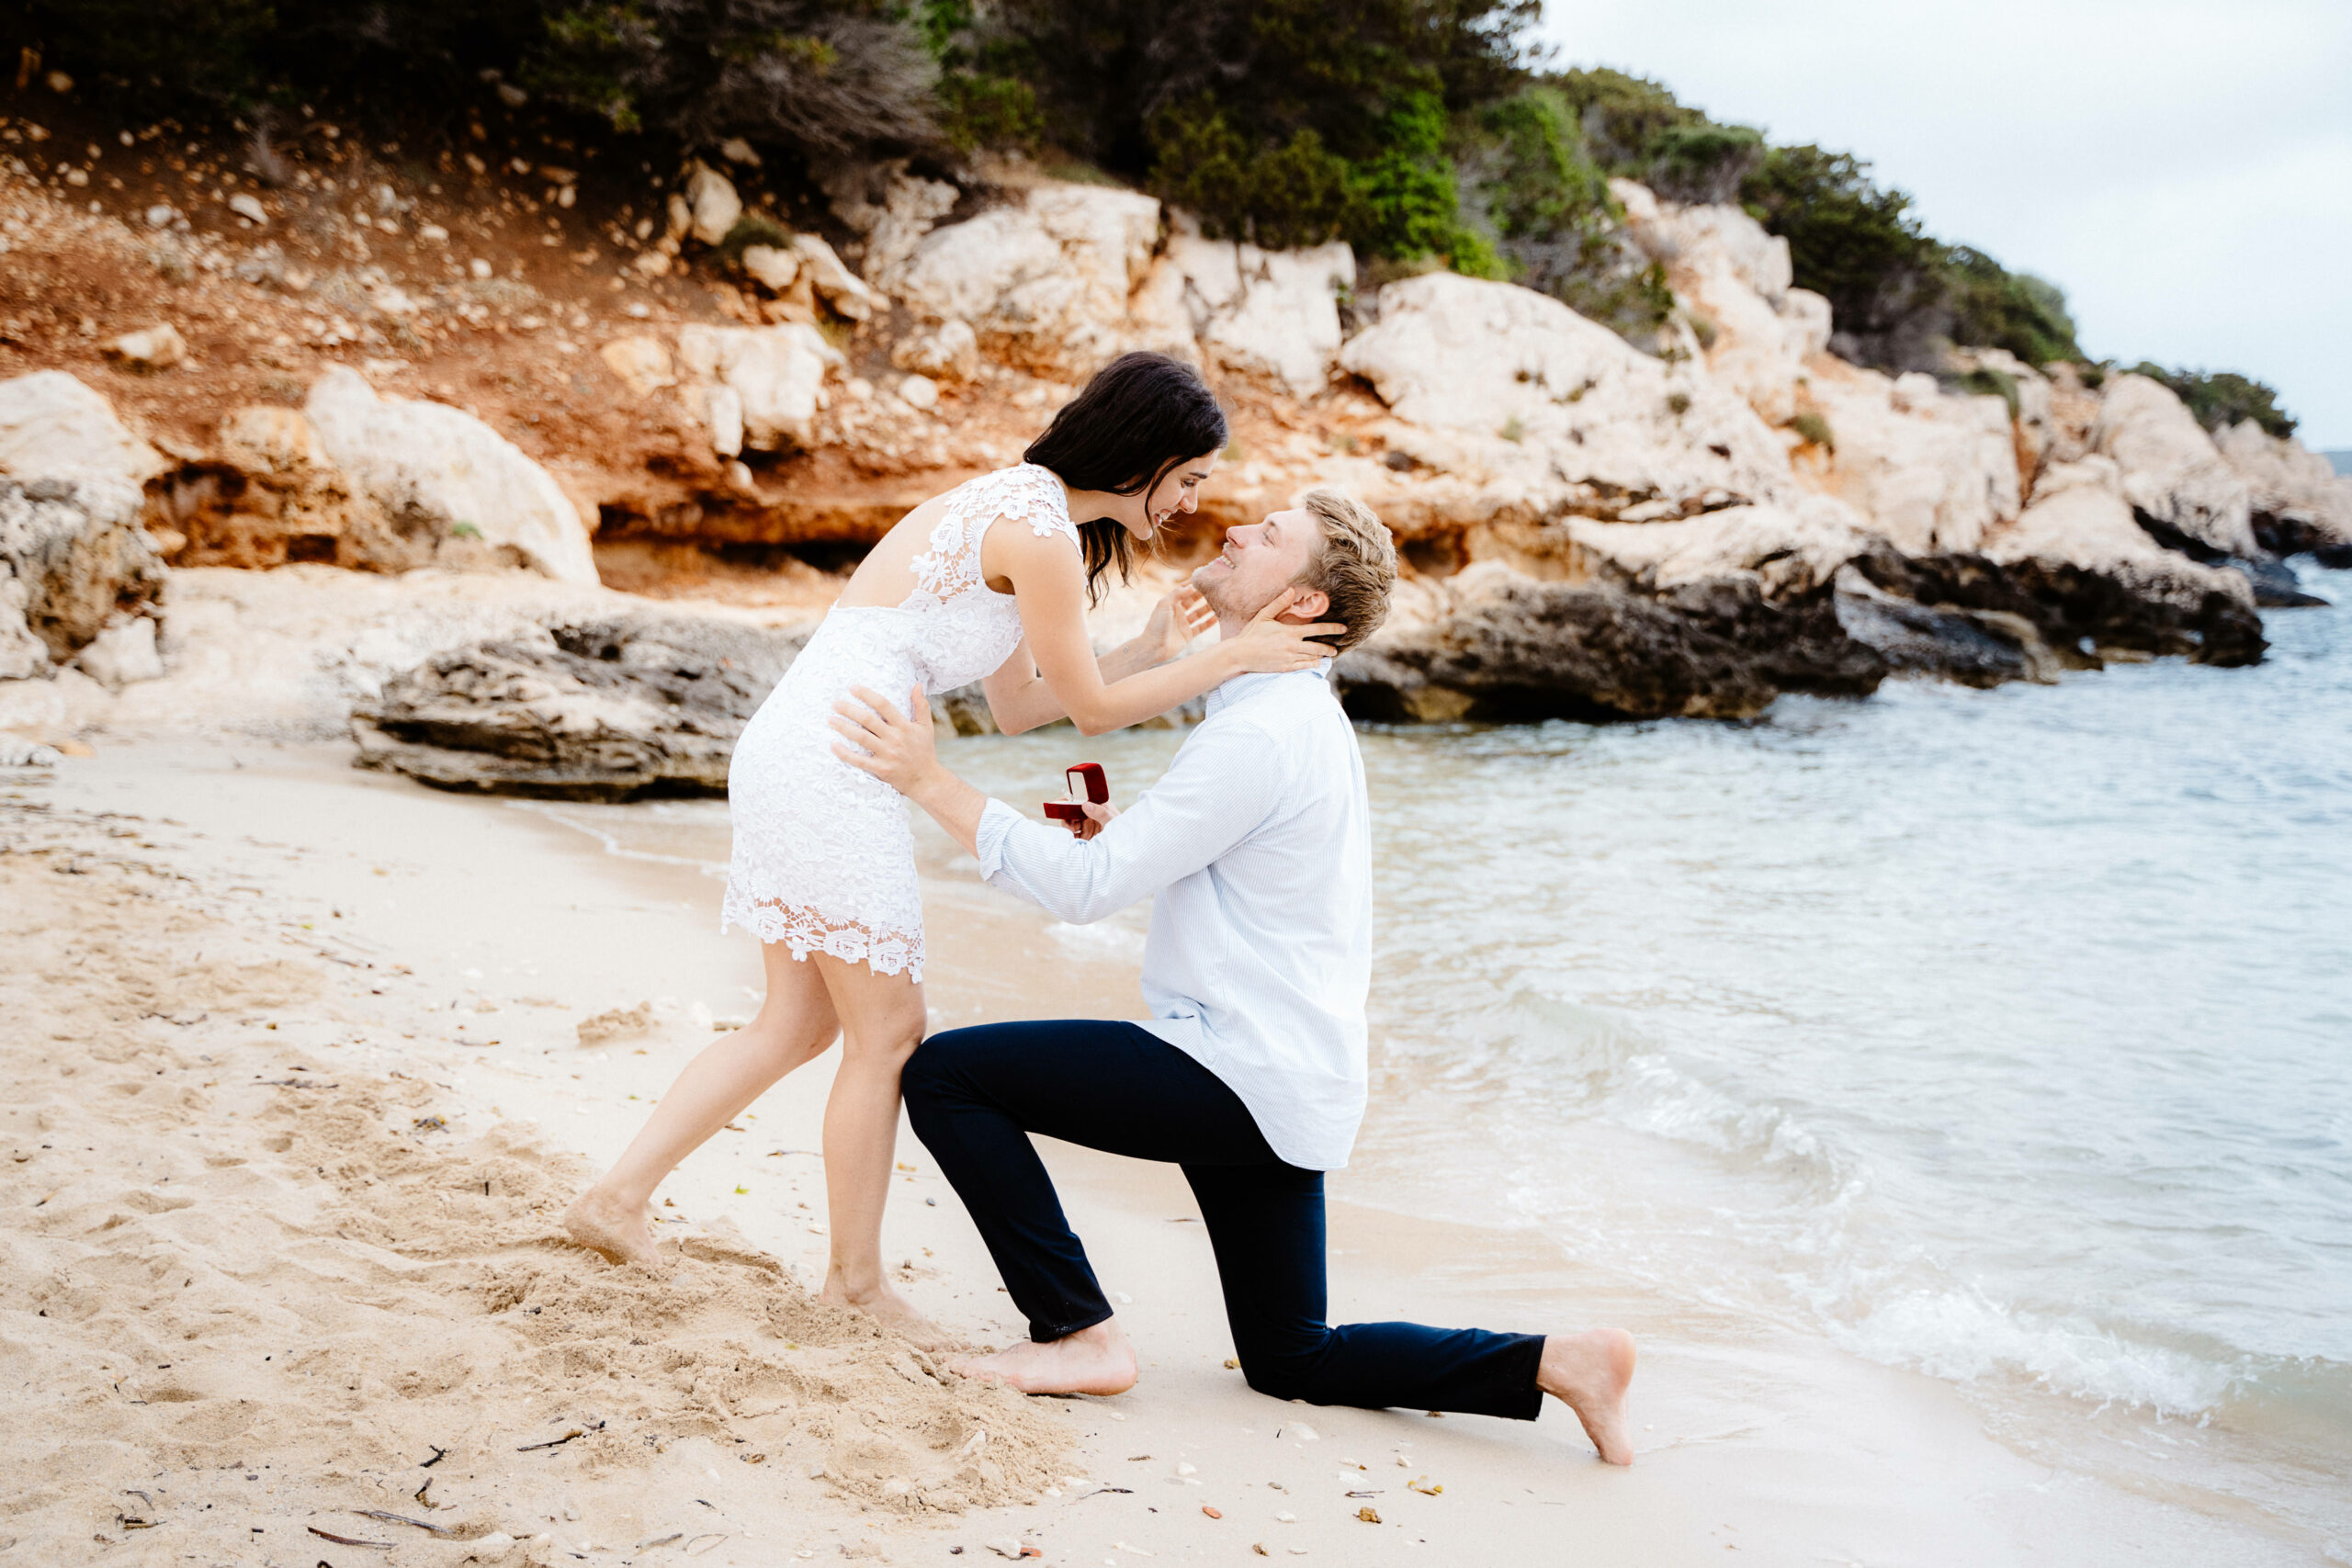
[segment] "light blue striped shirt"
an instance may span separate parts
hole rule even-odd
[[[1153,1032],[1199,1061],[1240,1097],[1278,1156],[1309,1169],[1344,1167],[1364,1110],[1371,918],[1369,805],[1357,739],[1322,672],[1237,676],[1207,695],[1206,716],[1186,739],[1162,779],[1091,840],[1080,841],[1062,827],[1031,820],[1000,800],[988,802],[976,838],[983,877],[1075,925],[1096,921],[1149,894],[1154,901],[1140,982]]]

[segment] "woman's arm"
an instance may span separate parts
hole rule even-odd
[[[991,532],[997,562],[1014,587],[1026,642],[1046,685],[1082,734],[1094,735],[1136,723],[1182,705],[1241,672],[1312,669],[1330,654],[1328,646],[1306,638],[1342,628],[1334,623],[1295,625],[1276,619],[1298,594],[1295,589],[1276,597],[1242,634],[1227,638],[1199,654],[1107,682],[1089,643],[1084,619],[1084,570],[1079,556],[1060,536],[1037,536],[1022,527]]]
[[[1198,591],[1186,582],[1161,599],[1139,634],[1097,660],[1098,670],[1105,686],[1178,658],[1195,638],[1216,626],[1216,617]],[[983,680],[983,689],[995,722],[1004,734],[1018,734],[1067,716],[1062,704],[1040,675],[1024,638],[1002,666]]]

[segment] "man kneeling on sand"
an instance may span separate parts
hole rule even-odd
[[[1388,1323],[1327,1325],[1323,1171],[1345,1165],[1365,1105],[1371,904],[1369,808],[1356,736],[1329,686],[1325,671],[1238,676],[1207,694],[1207,713],[1157,784],[1123,815],[1097,806],[1077,836],[988,799],[937,761],[927,703],[915,692],[908,717],[871,691],[840,707],[841,754],[912,798],[979,860],[985,877],[1072,923],[1094,922],[1149,894],[1154,903],[1141,979],[1150,1023],[1059,1020],[960,1029],[930,1037],[907,1063],[901,1080],[911,1123],[974,1217],[1033,1340],[957,1369],[1028,1393],[1114,1394],[1135,1384],[1137,1360],[1064,1215],[1030,1133],[1183,1168],[1214,1246],[1234,1344],[1249,1383],[1262,1393],[1327,1404],[1444,1410],[1535,1419],[1547,1392],[1570,1405],[1606,1461],[1632,1461],[1623,1405],[1636,1355],[1631,1336],[1613,1328],[1541,1336]],[[1389,533],[1368,509],[1336,491],[1316,491],[1299,507],[1229,531],[1222,553],[1193,578],[1230,637],[1286,591],[1298,594],[1284,618],[1343,622],[1334,653],[1363,638],[1385,618],[1396,565]]]

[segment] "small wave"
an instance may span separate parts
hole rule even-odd
[[[1980,1293],[1958,1291],[1908,1291],[1878,1303],[1856,1323],[1831,1325],[1832,1339],[1867,1359],[1962,1383],[2004,1375],[2021,1376],[2049,1391],[2101,1404],[2118,1404],[2173,1416],[2203,1416],[2216,1410],[2241,1380],[2238,1371],[2190,1354],[2129,1339],[2080,1317],[2041,1322]]]
[[[1824,1196],[1851,1196],[1860,1177],[1812,1131],[1783,1107],[1743,1101],[1676,1063],[1657,1043],[1617,1013],[1524,990],[1510,997],[1505,1009],[1523,1035],[1512,1055],[1543,1066],[1571,1065],[1581,1077],[1587,1111],[1627,1130],[1645,1133],[1801,1177]],[[1529,1028],[1545,1038],[1534,1052],[1524,1052]]]

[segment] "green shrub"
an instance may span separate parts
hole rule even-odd
[[[937,83],[938,124],[949,145],[964,152],[982,148],[1037,151],[1043,137],[1044,122],[1034,88],[1026,82],[1009,77],[961,70],[944,73]]]
[[[1789,425],[1804,442],[1834,454],[1836,447],[1834,430],[1827,420],[1818,411],[1807,410],[1797,413]]]
[[[1704,114],[1680,104],[1668,87],[1650,79],[1603,67],[1568,70],[1544,78],[1559,94],[1578,120],[1593,158],[1611,175],[1637,178],[1647,170],[1658,139],[1668,131],[1706,122]]]
[[[1956,378],[1958,389],[1970,395],[2000,397],[2007,404],[2010,420],[2014,421],[2019,416],[2020,405],[2018,384],[2013,376],[1995,368],[1981,366]]]
[[[1299,130],[1283,145],[1258,155],[1205,98],[1162,115],[1151,128],[1159,152],[1153,189],[1165,200],[1196,214],[1209,236],[1249,239],[1272,249],[1323,243],[1357,226],[1356,195],[1349,164],[1328,152],[1313,130]]]
[[[1765,149],[1762,134],[1751,128],[1703,122],[1669,127],[1659,132],[1651,143],[1646,169],[1649,182],[1660,195],[1681,203],[1724,202],[1735,199],[1747,177],[1763,163]]]
[[[2030,367],[2081,358],[2075,325],[2067,310],[2064,293],[2055,286],[2030,275],[2010,273],[1991,256],[1964,245],[1947,248],[1939,268],[1950,318],[1947,333],[1956,344],[2003,348]]]
[[[734,134],[819,160],[932,145],[939,135],[933,97],[939,66],[905,12],[875,0],[579,0],[548,14],[545,43],[529,55],[529,78],[552,96],[604,115],[618,129],[649,128],[697,146]]]
[[[2299,422],[2278,405],[2276,390],[2264,383],[2233,372],[2172,370],[2143,361],[2132,372],[2159,381],[2176,393],[2208,431],[2214,431],[2250,419],[2270,436],[2284,439],[2293,435]]]
[[[1928,340],[1939,334],[1942,321],[1934,313],[1942,298],[1939,246],[1921,230],[1904,192],[1878,187],[1869,177],[1869,165],[1849,154],[1807,145],[1770,148],[1743,187],[1743,198],[1766,227],[1790,243],[1795,284],[1828,298],[1841,351],[1868,364],[1907,365],[1926,359]]]
[[[1455,138],[1456,160],[1495,233],[1501,239],[1548,239],[1566,231],[1610,226],[1615,218],[1604,172],[1589,158],[1570,105],[1556,88],[1534,85],[1510,97],[1484,106],[1466,117]]]
[[[1686,413],[1691,405],[1691,400],[1688,393],[1678,390],[1669,394],[1666,400],[1666,404],[1670,412],[1678,418]]]

